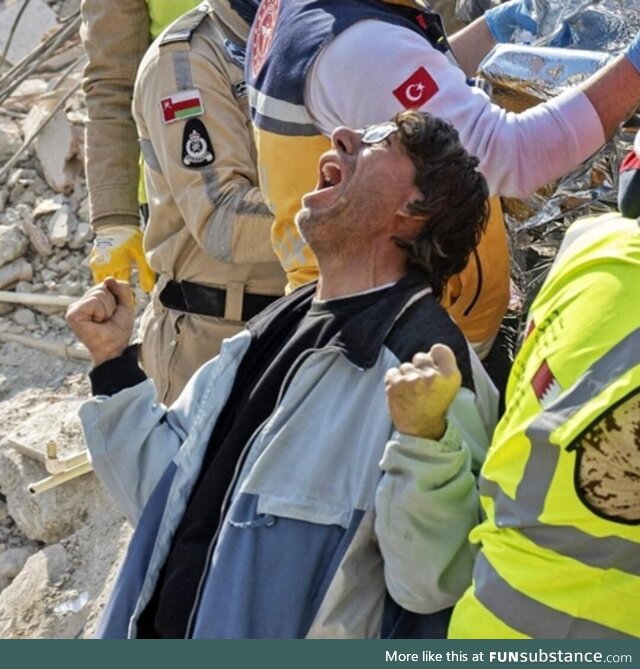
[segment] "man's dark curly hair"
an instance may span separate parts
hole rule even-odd
[[[457,132],[449,122],[426,113],[409,110],[397,114],[393,119],[399,128],[400,143],[416,168],[415,184],[425,197],[409,205],[410,214],[427,217],[424,226],[414,240],[395,239],[396,244],[408,252],[408,269],[417,270],[427,277],[437,298],[441,298],[448,279],[464,269],[484,230],[488,219],[488,189],[485,179],[477,169],[478,159],[468,154],[461,144]]]

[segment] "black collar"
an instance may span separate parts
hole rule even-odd
[[[347,308],[352,300],[364,298],[362,318],[353,318],[327,345],[338,349],[352,363],[359,368],[368,369],[374,366],[386,339],[398,318],[408,305],[419,299],[420,293],[427,291],[431,294],[428,285],[423,278],[412,274],[406,276],[392,286],[370,295],[371,300],[367,301],[366,296],[360,295],[332,300],[322,303],[322,307],[328,309]],[[259,336],[272,323],[280,318],[291,317],[291,310],[299,311],[300,320],[309,312],[316,293],[317,283],[313,282],[302,287],[268,307],[248,323],[247,327],[253,336]]]

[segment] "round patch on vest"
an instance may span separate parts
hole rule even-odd
[[[260,5],[254,23],[251,40],[251,60],[252,76],[256,78],[267,57],[271,47],[274,35],[280,8],[280,0],[263,0]]]
[[[191,119],[185,125],[182,144],[182,162],[186,167],[191,169],[203,167],[212,163],[215,156],[209,135],[203,123],[198,119]]]

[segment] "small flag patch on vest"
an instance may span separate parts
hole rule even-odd
[[[542,407],[546,409],[552,403],[562,394],[562,388],[552,372],[546,360],[544,360],[535,374],[531,382],[535,394]]]
[[[200,91],[195,89],[180,92],[160,100],[160,104],[163,121],[166,124],[179,120],[183,120],[204,114],[204,109]]]

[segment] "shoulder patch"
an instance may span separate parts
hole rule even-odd
[[[166,124],[204,114],[204,108],[201,94],[198,89],[189,89],[191,90],[181,91],[160,100],[160,106],[163,123]]]
[[[215,156],[209,135],[203,122],[199,119],[191,119],[185,125],[183,134],[182,149],[182,162],[184,166],[190,169],[195,169],[206,166],[212,163]]]
[[[244,70],[246,51],[245,45],[234,42],[228,39],[224,39],[224,46],[228,60],[236,65],[241,69]]]
[[[190,42],[195,32],[208,13],[208,3],[202,3],[197,7],[186,13],[179,18],[170,26],[161,39],[159,45],[162,46],[173,43],[186,42]]]
[[[235,99],[240,99],[247,96],[247,86],[244,80],[233,85],[233,91]]]

